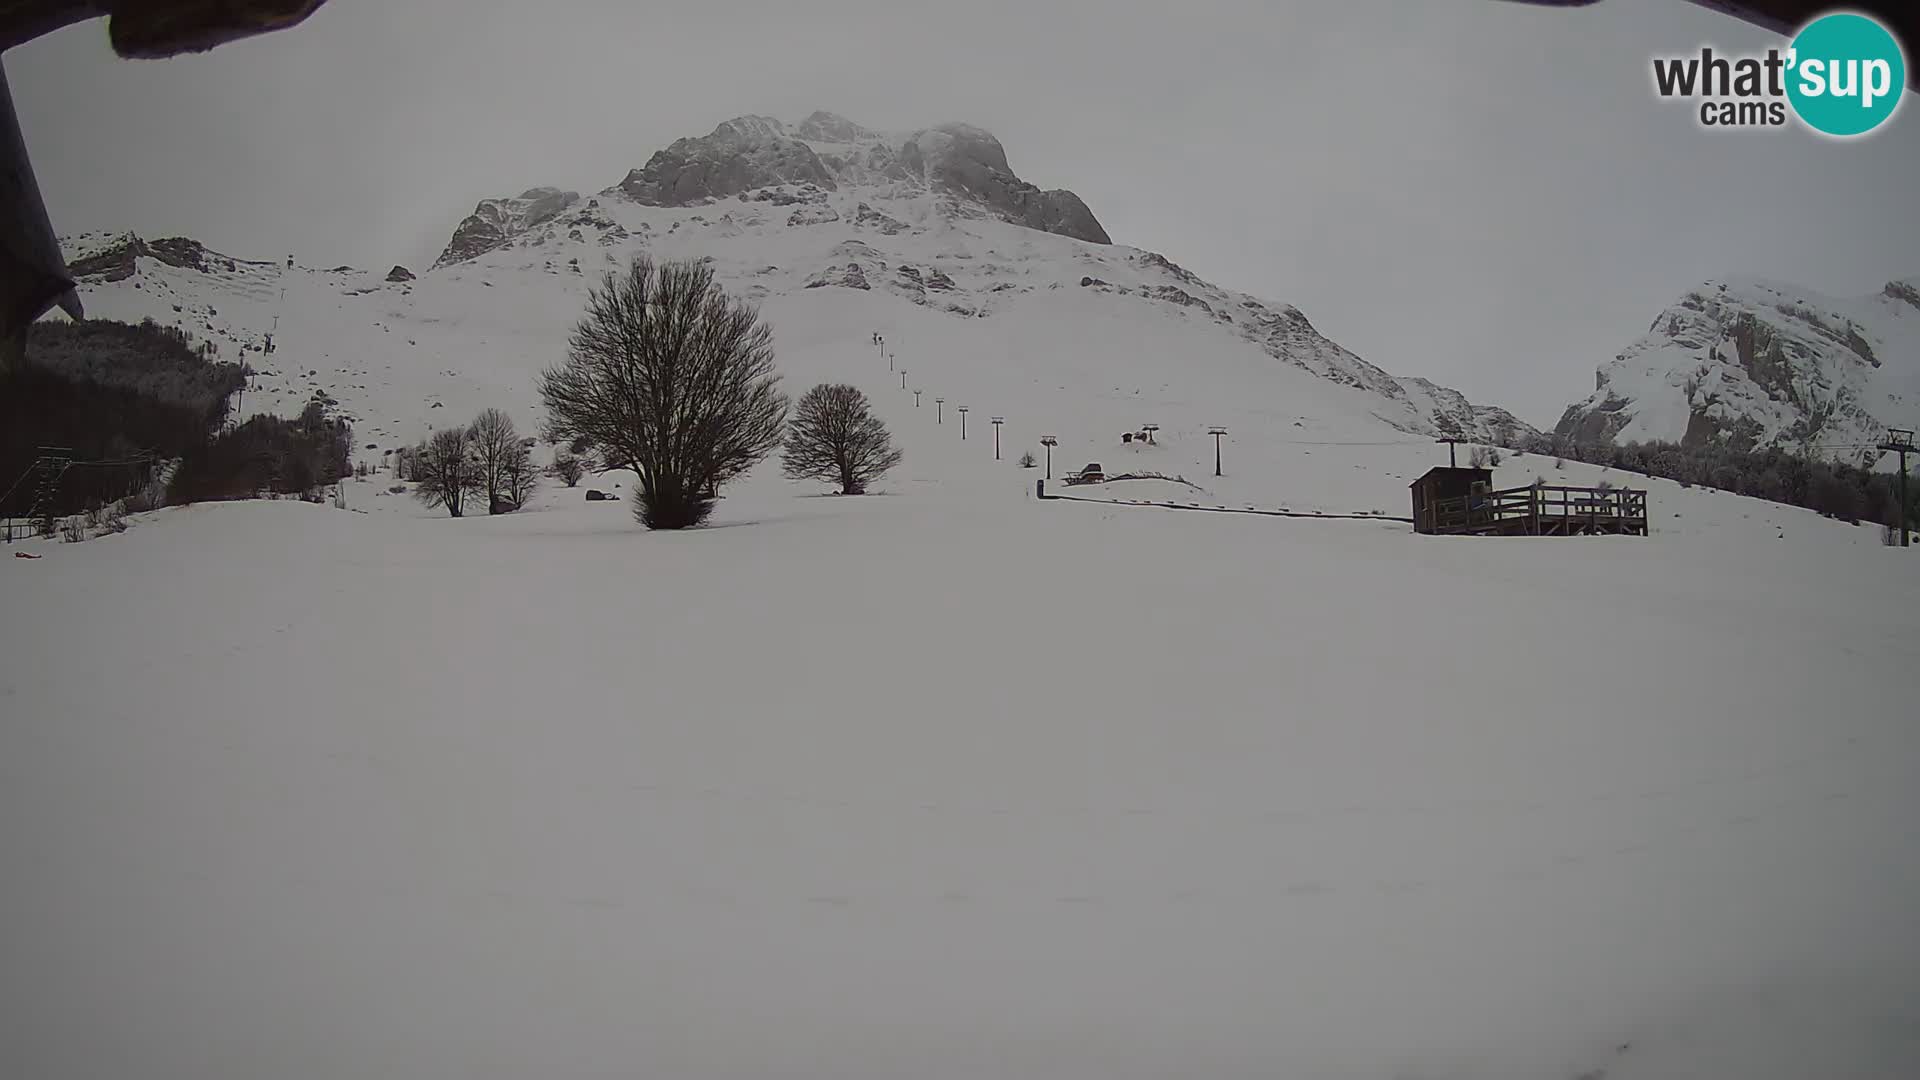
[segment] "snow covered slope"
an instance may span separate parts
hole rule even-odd
[[[498,405],[534,423],[533,373],[556,359],[593,276],[637,251],[701,258],[764,306],[791,390],[828,378],[863,388],[907,455],[870,498],[832,498],[765,465],[727,489],[709,529],[649,535],[616,503],[549,486],[520,514],[452,520],[390,490],[392,476],[344,484],[349,511],[278,501],[170,508],[88,544],[26,543],[35,560],[1,558],[0,806],[0,1072],[53,1080],[99,1077],[472,1080],[614,1077],[1306,1077],[1509,1080],[1872,1080],[1919,1075],[1920,731],[1909,720],[1920,597],[1908,554],[1813,512],[1649,480],[1653,535],[1560,540],[1417,537],[1398,522],[1253,517],[1118,505],[1131,498],[1339,513],[1406,513],[1407,482],[1447,456],[1430,438],[1442,421],[1497,422],[1445,390],[1364,367],[1288,308],[1213,288],[1158,256],[1037,229],[880,168],[881,177],[754,189],[694,207],[535,191],[496,206],[468,253],[418,277],[245,262],[179,242],[86,237],[94,313],[174,322],[261,367],[248,401],[292,412],[317,393],[336,397],[373,451]],[[1114,505],[1037,500],[1017,454],[1056,434],[1055,466],[1166,474],[1085,491]],[[1496,482],[1623,480],[1596,467],[1509,454]],[[797,136],[860,137],[819,118]],[[1228,426],[1216,478],[1210,424]],[[1118,440],[1154,421],[1153,445]]]
[[[589,197],[550,187],[483,203],[459,226],[435,267],[411,280],[405,275],[232,259],[187,241],[146,242],[131,236],[81,236],[68,241],[89,313],[101,318],[154,318],[215,340],[229,360],[239,352],[260,372],[247,407],[295,411],[316,392],[336,398],[369,442],[409,441],[443,419],[494,404],[528,414],[536,372],[557,359],[590,285],[637,254],[708,259],[727,286],[769,306],[782,359],[806,347],[867,348],[873,332],[912,325],[912,336],[887,335],[897,359],[933,394],[961,392],[963,378],[1006,392],[976,407],[1055,426],[1072,420],[1025,395],[1027,383],[1043,385],[1093,410],[1108,400],[1111,435],[1146,422],[1252,423],[1251,438],[1274,417],[1333,425],[1355,439],[1454,434],[1490,440],[1531,430],[1507,414],[1421,380],[1395,378],[1318,333],[1299,310],[1214,286],[1160,255],[1113,244],[1077,197],[1020,182],[992,135],[960,124],[886,137],[826,113],[790,127],[768,118],[740,117],[700,140],[681,140],[615,186]]]
[[[1597,372],[1595,393],[1567,409],[1555,431],[1583,442],[1658,440],[1697,443],[1723,439],[1737,446],[1777,446],[1830,459],[1858,462],[1881,458],[1870,446],[1883,440],[1887,427],[1920,427],[1920,279],[1891,282],[1873,296],[1838,300],[1774,281],[1732,279],[1708,282],[1688,293],[1654,320],[1647,333]]]
[[[624,506],[550,487],[522,514],[450,520],[375,482],[346,484],[355,513],[282,501],[173,508],[101,541],[28,544],[41,560],[0,560],[0,903],[0,1043],[10,1076],[213,1080],[970,1077],[1573,1080],[1890,1080],[1919,1075],[1920,730],[1909,721],[1920,597],[1904,553],[1808,512],[1697,490],[1655,496],[1671,532],[1589,540],[1422,538],[1393,523],[1301,521],[1034,501],[1015,466],[893,396],[866,368],[909,457],[879,496],[841,500],[763,470],[729,490],[710,529],[643,534]],[[1354,498],[1399,485],[1342,457],[1320,468]]]

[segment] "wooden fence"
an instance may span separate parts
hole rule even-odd
[[[1439,499],[1422,509],[1415,531],[1447,535],[1517,535],[1556,536],[1611,534],[1648,535],[1647,492],[1638,489],[1573,487],[1540,485],[1482,492],[1458,497]]]

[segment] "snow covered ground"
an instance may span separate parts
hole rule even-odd
[[[374,482],[347,485],[358,514],[288,501],[166,509],[124,534],[0,561],[0,866],[0,1073],[36,1077],[1167,1077],[1906,1077],[1920,1072],[1920,736],[1911,721],[1920,590],[1898,553],[1857,541],[1860,530],[1725,495],[1675,491],[1655,504],[1696,525],[1637,540],[1422,539],[1391,523],[1297,521],[1034,501],[1028,473],[889,401],[909,462],[880,497],[837,499],[764,470],[725,498],[712,529],[643,534],[625,506],[550,488],[522,515],[449,521]],[[1351,469],[1356,500],[1399,487],[1386,473]]]
[[[1811,512],[1531,456],[1503,461],[1497,483],[1626,481],[1651,490],[1650,538],[1425,538],[1396,522],[1270,518],[1038,500],[1017,456],[1055,434],[1054,475],[1087,464],[1185,477],[1082,489],[1089,497],[1407,515],[1407,483],[1447,455],[1380,394],[1335,380],[1336,349],[1279,318],[1280,356],[1190,305],[1116,291],[1175,279],[1138,255],[848,191],[922,231],[857,233],[857,202],[834,223],[781,227],[762,210],[604,207],[658,255],[713,255],[724,282],[762,301],[792,393],[829,378],[865,389],[907,454],[875,496],[848,500],[763,469],[727,491],[712,528],[648,535],[626,505],[551,487],[519,515],[447,520],[376,480],[345,485],[352,512],[288,501],[171,508],[84,545],[31,541],[0,573],[0,1077],[515,1080],[531,1077],[1129,1078],[1200,1077],[1876,1080],[1920,1076],[1920,736],[1910,716],[1920,662],[1920,591],[1907,554]],[[389,286],[373,275],[253,264],[207,273],[142,260],[137,276],[88,286],[94,315],[176,322],[235,349],[276,334],[246,406],[293,413],[318,390],[354,416],[363,460],[496,405],[535,429],[535,373],[555,361],[595,272],[628,253],[597,238],[534,240]],[[852,262],[949,274],[968,318],[891,286],[807,288],[813,273]],[[1120,444],[1144,423],[1161,424],[1154,447]],[[1227,476],[1211,476],[1217,423]]]

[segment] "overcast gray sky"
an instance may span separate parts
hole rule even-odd
[[[1112,0],[817,0],[767,3],[718,0],[331,0],[301,28],[159,63],[115,60],[100,22],[69,28],[6,54],[17,105],[58,230],[132,228],[146,235],[187,234],[230,254],[267,259],[289,251],[309,265],[428,263],[476,200],[544,184],[599,191],[669,142],[745,112],[797,119],[820,107],[884,129],[963,119],[996,132],[1023,178],[1081,193],[1117,241],[1162,252],[1213,282],[1298,305],[1326,334],[1395,374],[1428,376],[1543,425],[1593,386],[1593,369],[1644,330],[1661,308],[1696,281],[1733,272],[1778,277],[1832,294],[1861,294],[1920,271],[1920,112],[1910,98],[1888,131],[1845,145],[1794,130],[1716,135],[1697,130],[1686,106],[1654,99],[1647,68],[1652,54],[1765,47],[1764,32],[1677,0],[1607,0],[1596,8],[1556,13],[1486,0],[1123,3]]]

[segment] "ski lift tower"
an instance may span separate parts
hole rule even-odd
[[[1899,454],[1900,459],[1899,476],[1899,512],[1900,546],[1909,547],[1909,531],[1907,527],[1909,508],[1907,485],[1907,455],[1916,451],[1914,439],[1916,433],[1911,429],[1888,429],[1886,441],[1879,445],[1879,449]]]

